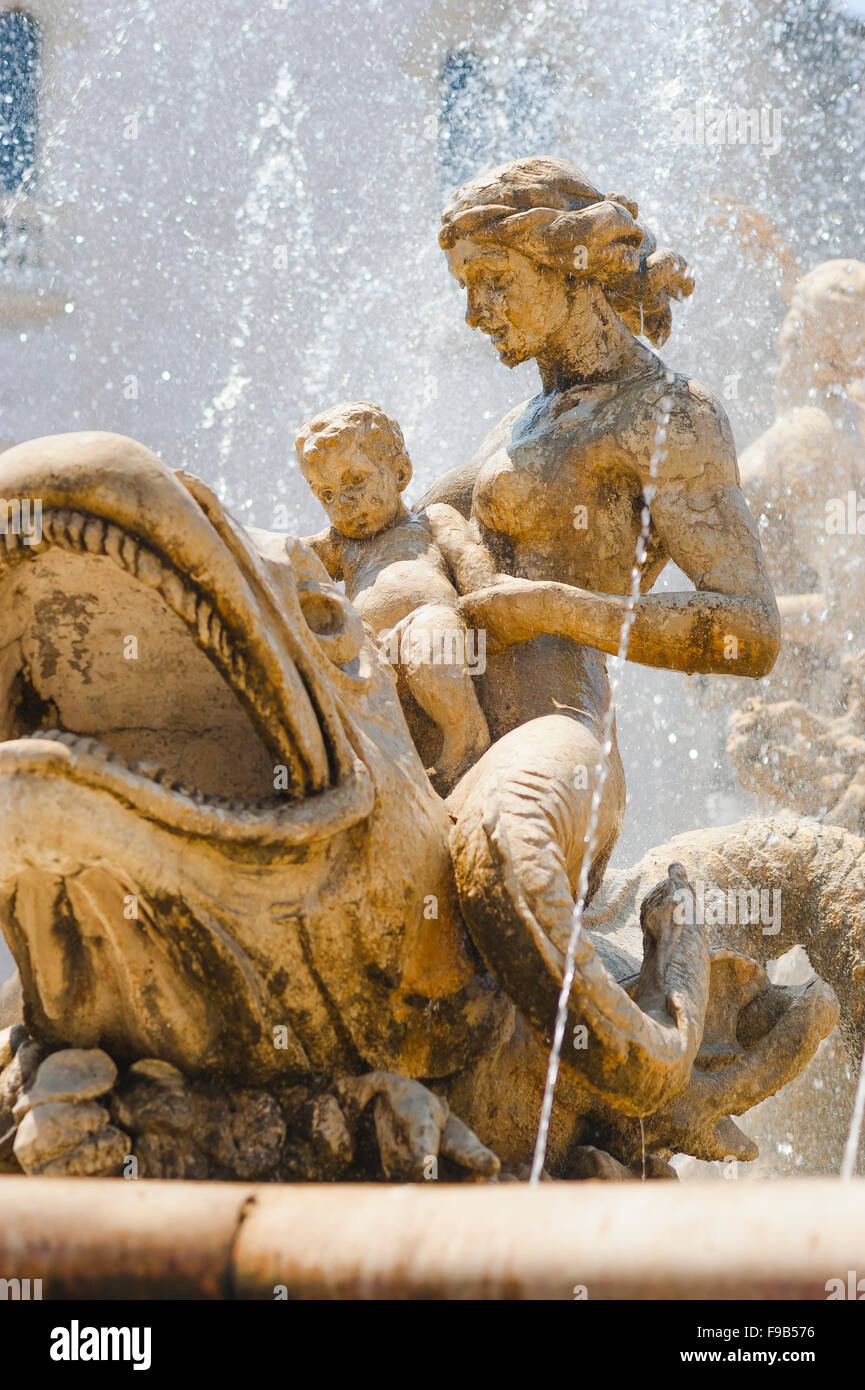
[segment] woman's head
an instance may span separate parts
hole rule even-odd
[[[560,329],[578,296],[588,304],[600,291],[632,333],[645,335],[657,345],[666,340],[671,326],[670,300],[690,294],[694,283],[683,260],[670,251],[657,251],[653,237],[636,221],[637,205],[617,194],[603,195],[581,174],[564,160],[538,157],[517,161],[476,177],[457,190],[444,209],[439,240],[448,257],[450,269],[466,288],[468,300],[467,322],[487,332],[508,366],[541,354],[545,342]]]

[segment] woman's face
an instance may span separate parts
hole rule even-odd
[[[556,272],[542,267],[516,251],[483,247],[469,241],[459,241],[446,253],[451,272],[465,290],[467,299],[466,321],[470,327],[479,329],[490,337],[502,361],[510,367],[537,357],[566,321],[571,306],[563,277]]]

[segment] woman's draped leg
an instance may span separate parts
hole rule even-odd
[[[544,1048],[551,1044],[592,798],[601,771],[600,743],[589,726],[564,714],[538,718],[500,739],[460,783],[448,803],[456,818],[451,846],[466,925],[487,966],[516,1003]],[[645,960],[633,1000],[606,969],[587,933],[578,945],[562,1063],[582,1085],[627,1114],[649,1114],[686,1085],[700,1043],[708,996],[709,956],[703,930],[677,910],[687,880],[674,874],[651,895],[644,914]],[[596,887],[619,831],[624,803],[624,779],[615,747],[601,798],[589,891]],[[574,1046],[575,1028],[585,1028],[585,1046]]]

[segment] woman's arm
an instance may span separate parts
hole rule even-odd
[[[673,560],[697,586],[694,593],[650,594],[637,599],[627,656],[638,663],[687,672],[718,673],[757,677],[769,673],[777,657],[780,639],[780,619],[754,524],[739,487],[732,442],[722,412],[718,411],[715,438],[706,430],[708,412],[702,411],[698,428],[671,427],[667,454],[650,503],[653,528]],[[462,599],[460,609],[473,625],[486,629],[488,650],[499,649],[547,632],[611,653],[617,653],[628,598],[585,591],[554,582],[514,579]],[[650,492],[653,480],[644,478]]]
[[[433,503],[425,509],[435,543],[447,564],[458,592],[463,594],[494,584],[498,577],[492,556],[480,537],[476,523],[468,520],[453,507],[442,503]]]

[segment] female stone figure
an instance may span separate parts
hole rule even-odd
[[[742,455],[743,484],[758,522],[783,620],[784,652],[765,689],[734,715],[728,748],[744,785],[765,799],[808,814],[826,814],[827,820],[861,834],[865,825],[865,720],[863,710],[865,559],[865,447],[862,391],[865,384],[865,263],[851,259],[823,262],[798,280],[779,338],[775,421]]]
[[[865,448],[862,405],[858,395],[865,380],[865,263],[849,259],[823,262],[798,280],[779,336],[775,422],[743,453],[742,468],[745,491],[760,527],[770,575],[794,634],[807,618],[807,599],[820,600],[823,608],[850,607],[851,587],[862,592],[862,575],[857,560],[862,547],[855,545],[859,517],[855,507],[865,487]],[[846,612],[846,625],[859,624],[861,614]],[[848,495],[854,492],[853,515],[848,515]],[[834,625],[837,636],[843,631],[843,623]]]
[[[464,596],[467,619],[486,632],[490,658],[481,693],[495,744],[460,782],[448,803],[456,820],[452,844],[464,913],[475,944],[543,1041],[550,1036],[594,794],[600,798],[588,893],[595,891],[618,834],[626,790],[614,735],[604,749],[603,726],[609,695],[603,655],[617,652],[641,529],[646,524],[645,556],[628,656],[638,662],[684,671],[761,676],[771,669],[778,651],[779,618],[753,521],[742,495],[730,427],[722,409],[699,383],[671,374],[637,334],[661,344],[670,331],[670,301],[691,292],[691,280],[680,257],[660,250],[636,218],[637,206],[618,195],[604,196],[564,160],[533,157],[470,180],[448,202],[439,236],[451,271],[467,292],[467,324],[488,334],[506,366],[535,358],[542,374],[540,395],[513,410],[490,434],[470,464],[436,483],[424,501],[445,501],[475,518],[506,582]],[[707,968],[683,939],[653,942],[648,934],[641,987],[615,994],[590,938],[580,941],[570,1022],[587,1022],[600,1039],[617,1030],[628,1043],[564,1056],[590,1090],[633,1113],[676,1092],[689,1068]],[[696,592],[656,595],[648,593],[669,557],[693,580]]]

